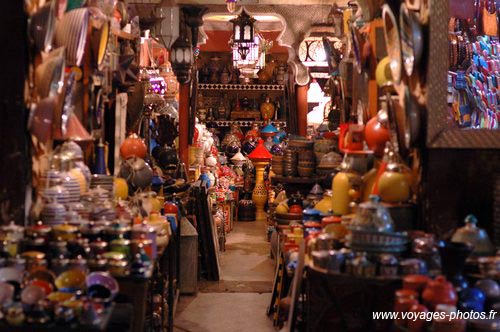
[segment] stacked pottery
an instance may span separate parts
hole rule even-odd
[[[311,150],[303,150],[298,153],[298,175],[301,177],[309,177],[313,175],[315,169],[314,152]]]
[[[342,157],[340,154],[333,152],[329,152],[323,156],[319,164],[316,168],[316,171],[318,175],[322,176],[326,176],[330,174],[332,172],[339,166],[342,161]]]
[[[291,149],[287,149],[284,153],[283,160],[283,175],[287,177],[293,177],[297,176],[297,161],[298,157],[297,152]]]
[[[334,152],[335,150],[335,141],[330,139],[319,139],[314,142],[314,152],[317,165],[318,164],[320,164],[323,156],[328,153],[330,152]]]
[[[47,225],[56,225],[64,223],[66,214],[66,209],[61,203],[57,203],[53,202],[54,203],[47,203],[43,208],[40,215],[41,220]]]
[[[284,157],[281,155],[273,155],[271,162],[272,169],[275,174],[282,177],[284,168],[283,163]]]
[[[114,183],[113,176],[101,174],[93,174],[91,178],[90,188],[93,189],[100,187],[108,192],[108,198],[110,198],[114,196]]]

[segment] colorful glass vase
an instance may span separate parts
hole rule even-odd
[[[271,102],[269,97],[266,97],[266,101],[265,102],[261,104],[260,109],[261,115],[263,120],[265,121],[269,120],[273,118],[275,113],[275,107],[273,103]]]

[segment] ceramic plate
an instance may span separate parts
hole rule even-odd
[[[357,28],[352,25],[350,30],[351,34],[351,38],[354,56],[354,63],[357,73],[359,74],[362,72],[361,51],[359,40],[359,32]]]
[[[32,37],[36,48],[38,51],[49,52],[52,47],[54,37],[55,15],[56,15],[55,8],[55,1],[50,1],[52,2],[46,4],[41,8],[31,17],[30,24],[31,37]]]
[[[423,48],[422,31],[421,26],[414,12],[408,9],[405,3],[401,3],[400,12],[401,42],[401,50],[404,70],[407,76],[411,76],[414,70],[420,62],[422,54]]]
[[[404,140],[405,148],[409,149],[410,147],[414,145],[418,138],[420,129],[420,106],[412,95],[411,95],[409,87],[406,87],[405,90],[404,102],[405,114],[405,127]]]
[[[401,48],[400,36],[396,19],[389,5],[384,4],[382,10],[382,16],[384,27],[384,34],[387,52],[390,60],[390,66],[393,79],[395,84],[399,84],[401,80],[402,63]]]
[[[85,48],[87,33],[89,18],[89,13],[87,8],[78,8],[65,13],[61,20],[57,23],[55,34],[55,42],[57,46],[66,46],[66,60],[70,66],[80,66],[82,61]]]

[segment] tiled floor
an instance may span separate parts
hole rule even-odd
[[[269,258],[269,244],[266,240],[266,224],[257,222],[241,222],[235,224],[234,230],[227,236],[226,251],[221,254],[221,282],[204,282],[200,284],[200,292],[195,296],[181,297],[178,307],[175,322],[175,332],[270,332],[275,331],[271,321],[266,315],[266,310],[270,303],[272,285],[275,269],[273,260]]]

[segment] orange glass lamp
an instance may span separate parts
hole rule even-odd
[[[252,162],[256,170],[256,183],[252,193],[252,199],[256,207],[256,221],[267,221],[267,216],[264,210],[264,207],[267,201],[268,195],[266,187],[264,181],[264,172],[265,168],[268,164],[272,158],[272,154],[266,149],[264,145],[264,141],[260,139],[257,146],[248,156],[248,157]]]

